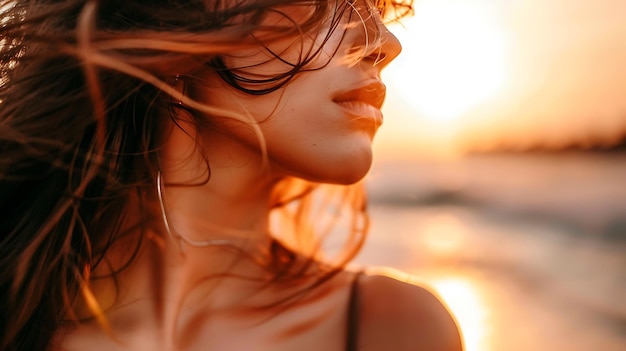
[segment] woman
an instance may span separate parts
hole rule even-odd
[[[379,72],[400,53],[400,45],[381,21],[409,13],[411,4],[371,3],[367,0],[244,0],[238,1],[126,0],[2,0],[2,77],[0,91],[0,203],[2,236],[0,246],[1,350],[461,350],[456,324],[440,301],[427,289],[370,271],[348,270],[345,265],[358,250],[367,229],[366,202],[359,182],[370,168],[372,139],[383,118],[380,111],[385,91]],[[324,235],[343,226],[348,232],[345,246],[334,258],[322,257]]]

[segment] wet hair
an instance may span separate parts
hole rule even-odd
[[[0,0],[0,311],[0,350],[43,350],[49,348],[52,336],[72,311],[71,306],[81,292],[87,294],[91,270],[103,262],[111,247],[131,230],[146,232],[156,218],[149,204],[155,200],[155,178],[159,169],[159,152],[169,118],[175,121],[179,108],[194,114],[201,104],[175,104],[182,98],[172,86],[172,79],[199,69],[212,69],[232,87],[248,94],[265,94],[279,89],[300,73],[323,67],[316,59],[320,50],[304,50],[296,62],[286,62],[286,70],[269,77],[252,76],[254,67],[229,67],[225,55],[249,47],[266,47],[278,39],[304,40],[306,32],[328,38],[351,12],[354,3],[344,0],[46,0]],[[298,236],[317,235],[314,230],[307,230],[314,218],[307,212],[320,185],[296,179],[283,182],[276,190],[274,208],[284,212]],[[349,240],[338,264],[320,272],[320,283],[334,273],[358,251],[367,230],[366,200],[360,184],[338,191],[338,204],[349,212]],[[371,6],[394,20],[410,12],[412,3],[394,3],[382,0]],[[136,200],[140,217],[127,227],[125,214],[130,200]],[[276,271],[280,279],[296,278],[306,270],[280,269]],[[270,13],[286,19],[270,25],[264,21]],[[126,266],[131,264],[136,255],[131,255]]]

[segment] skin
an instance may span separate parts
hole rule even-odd
[[[109,322],[109,333],[94,321],[59,331],[57,339],[60,350],[342,350],[345,346],[345,327],[352,272],[344,271],[281,313],[254,308],[267,305],[300,289],[293,286],[271,286],[263,288],[258,281],[232,278],[206,279],[212,275],[227,272],[260,279],[267,278],[267,273],[247,260],[236,260],[237,254],[219,247],[193,247],[176,240],[176,234],[195,241],[228,240],[263,260],[263,249],[269,242],[268,223],[272,191],[278,182],[289,176],[328,183],[349,184],[361,179],[369,169],[372,157],[371,142],[381,121],[368,114],[356,116],[334,100],[343,93],[379,81],[381,70],[400,53],[400,44],[376,16],[364,25],[350,27],[342,41],[339,31],[332,37],[328,47],[340,45],[336,55],[328,51],[319,58],[333,57],[323,69],[304,73],[278,91],[260,96],[246,95],[228,86],[211,72],[199,71],[188,74],[198,79],[185,81],[185,89],[191,98],[255,121],[267,147],[265,155],[254,126],[231,119],[205,115],[212,128],[197,129],[181,111],[181,128],[171,128],[162,154],[163,198],[174,240],[161,239],[156,235],[143,246],[134,264],[119,276],[119,295],[109,280],[94,281],[93,288]],[[363,315],[360,334],[371,335],[370,329],[378,332],[385,345],[362,339],[363,350],[408,350],[428,340],[428,350],[460,350],[459,336],[453,321],[438,299],[422,288],[392,279],[379,281],[377,273],[362,279]],[[441,336],[453,341],[444,345],[436,340],[438,333],[415,334],[410,320],[415,313],[434,322],[428,328],[442,329]],[[374,26],[381,30],[382,43],[370,46],[356,62],[347,54],[365,44],[365,36]],[[269,56],[263,50],[251,50],[230,58],[230,64],[239,65],[266,61]],[[199,186],[181,187],[172,184],[199,182],[207,177],[204,154],[211,164],[210,182]],[[121,262],[128,253],[122,241],[110,257],[112,263]],[[279,42],[272,48],[284,53],[284,58],[298,54],[285,42]],[[257,72],[271,72],[281,67],[274,59],[259,66]],[[384,309],[366,308],[369,299],[389,301]],[[394,327],[394,321],[404,324],[405,328]]]

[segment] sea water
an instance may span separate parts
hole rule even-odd
[[[626,351],[626,154],[620,153],[477,154],[456,160],[439,161],[429,160],[378,161],[373,168],[368,182],[372,227],[366,245],[355,261],[362,264],[389,266],[414,274],[435,290],[455,315],[462,329],[468,351],[564,350],[577,351],[595,350]]]

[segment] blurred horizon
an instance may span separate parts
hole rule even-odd
[[[473,152],[577,149],[606,149],[624,143],[626,137],[626,81],[626,23],[623,19],[626,9],[626,2],[615,0],[555,0],[548,2],[536,0],[416,0],[415,15],[390,28],[403,44],[403,53],[382,72],[388,88],[388,97],[384,108],[385,120],[374,144],[380,156],[417,155],[427,157],[453,157]]]

